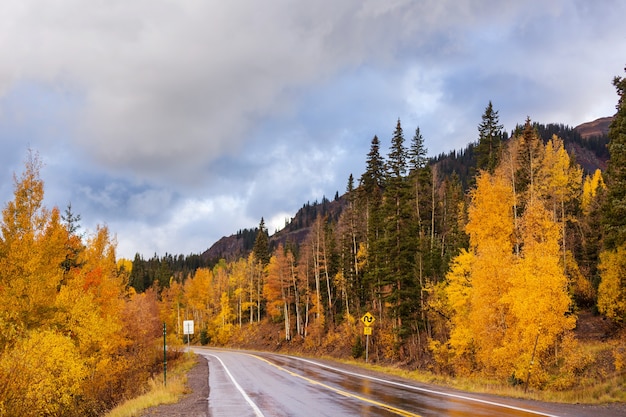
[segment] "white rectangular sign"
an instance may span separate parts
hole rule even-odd
[[[192,320],[184,320],[183,323],[184,335],[194,334],[194,321]]]

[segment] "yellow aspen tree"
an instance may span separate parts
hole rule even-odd
[[[165,324],[168,337],[168,344],[170,341],[174,344],[180,343],[182,339],[185,302],[185,297],[183,285],[176,280],[172,280],[168,288],[164,288],[161,292],[159,307],[160,320]],[[195,273],[206,273],[210,275],[211,271],[205,268],[199,268]],[[210,300],[206,300],[207,308]],[[193,277],[188,277],[187,280],[193,279]]]
[[[582,203],[583,214],[588,215],[590,211],[592,202],[595,197],[600,189],[607,189],[603,179],[601,170],[597,168],[592,176],[586,176],[583,183]]]
[[[79,329],[83,334],[82,338],[87,343],[82,346],[89,358],[89,382],[86,388],[86,396],[96,405],[92,407],[109,407],[121,400],[132,387],[124,386],[123,381],[134,372],[137,365],[133,360],[127,349],[133,343],[124,332],[123,313],[127,296],[125,274],[119,274],[115,254],[115,242],[111,237],[107,227],[98,227],[86,240],[85,248],[79,256],[80,269],[69,286],[75,290],[67,293],[65,303],[71,303],[71,297],[77,297],[81,311],[71,306],[69,310],[69,319],[83,323]],[[89,328],[89,323],[78,317],[84,308],[91,308],[97,316],[89,316],[89,320],[100,323],[94,328]],[[118,390],[110,389],[117,384]]]
[[[267,304],[268,314],[275,320],[281,320],[284,322],[285,340],[291,340],[291,318],[290,309],[292,289],[292,279],[291,275],[292,257],[291,252],[285,253],[283,246],[279,244],[273,256],[270,259],[267,278],[263,291]]]
[[[598,290],[598,310],[607,317],[620,322],[626,321],[626,245],[622,245],[613,250],[608,250],[601,253],[599,269],[602,277]]]
[[[222,292],[220,299],[220,308],[219,312],[212,321],[212,327],[209,332],[212,340],[219,344],[226,344],[232,335],[233,327],[232,323],[235,318],[235,315],[230,304],[230,298],[227,292]]]
[[[466,231],[470,237],[470,247],[468,252],[463,252],[454,259],[452,270],[446,276],[447,284],[445,292],[450,313],[450,350],[443,354],[452,356],[450,360],[457,372],[466,373],[477,370],[486,371],[499,366],[493,359],[497,351],[501,348],[512,319],[507,305],[501,300],[509,290],[511,270],[514,262],[513,249],[513,192],[509,183],[502,175],[481,172],[476,181],[476,186],[471,195]]]
[[[471,273],[471,307],[466,324],[470,330],[476,346],[476,360],[485,371],[499,367],[498,352],[502,345],[512,319],[508,306],[501,301],[510,288],[510,275],[514,264],[513,245],[514,226],[513,217],[513,193],[509,182],[496,170],[496,174],[481,173],[477,179],[475,188],[471,195],[466,231],[470,236],[470,249],[475,253]]]
[[[313,225],[308,238],[311,246],[311,250],[313,274],[315,279],[315,304],[317,311],[316,321],[321,322],[325,315],[322,297],[322,287],[324,278],[326,279],[327,295],[327,305],[330,318],[332,315],[332,299],[330,282],[330,278],[328,274],[326,243],[326,237],[324,231],[324,218],[320,215],[318,215]]]
[[[82,283],[78,280],[71,280],[61,288],[58,296],[55,301],[54,307],[56,311],[55,318],[56,328],[62,333],[72,338],[85,362],[90,369],[94,369],[97,363],[105,357],[116,349],[118,345],[110,343],[116,340],[115,336],[121,327],[114,321],[108,320],[97,303],[93,294],[84,291]]]
[[[123,258],[119,258],[117,262],[117,266],[119,271],[123,271],[129,276],[131,275],[133,262],[131,260]]]
[[[437,361],[444,366],[451,365],[460,375],[468,375],[476,369],[476,347],[471,329],[468,325],[470,318],[472,295],[472,268],[475,255],[473,251],[469,252],[463,249],[451,262],[450,270],[446,275],[446,281],[439,284],[432,291],[433,295],[430,299],[429,306],[445,316],[449,317],[447,324],[450,330],[450,335],[447,345],[436,342],[431,343],[430,347],[434,351]]]
[[[250,309],[249,296],[248,292],[249,288],[247,284],[247,263],[246,259],[241,258],[236,261],[232,262],[231,266],[230,285],[232,289],[234,301],[236,302],[236,311],[238,326],[242,328],[244,311]]]
[[[252,323],[256,320],[260,321],[260,290],[256,290],[260,285],[260,279],[261,275],[260,270],[260,263],[257,262],[255,258],[254,253],[250,253],[247,258],[246,261],[247,289],[248,299],[242,308],[249,311],[249,322]],[[257,310],[257,314],[255,317],[255,307]]]
[[[0,359],[0,416],[61,416],[82,415],[80,402],[84,392],[84,380],[88,377],[88,372],[72,340],[51,330],[36,330],[29,333],[25,338],[18,341],[14,347],[4,352]]]
[[[230,270],[229,266],[223,258],[218,263],[212,270],[213,276],[212,284],[213,288],[211,304],[214,314],[219,314],[220,308],[221,310],[222,294],[229,291],[229,284]]]
[[[296,325],[296,335],[304,335],[304,327],[302,315],[302,289],[301,280],[298,274],[299,270],[293,253],[289,251],[287,260],[288,262],[289,272],[291,280],[291,288],[293,292],[292,302],[294,306]]]
[[[511,374],[511,369],[517,379],[525,380],[530,370],[531,361],[535,362],[532,375],[535,384],[544,383],[548,377],[548,370],[556,365],[558,355],[567,353],[559,351],[564,339],[575,326],[577,317],[568,314],[571,302],[568,292],[568,281],[560,261],[560,227],[538,199],[528,203],[520,222],[520,233],[523,245],[522,255],[517,261],[511,275],[509,291],[502,301],[507,304],[514,318],[512,325],[508,328],[501,352],[503,366],[499,371],[500,376],[505,377]]]
[[[211,270],[207,268],[198,268],[192,278],[187,279],[184,284],[184,309],[186,313],[182,319],[193,319],[195,326],[200,329],[206,329],[211,314],[209,301],[213,298],[213,289],[212,282],[213,275]],[[175,304],[174,308],[178,311],[181,307]]]
[[[51,214],[43,205],[44,184],[40,177],[41,162],[36,154],[31,152],[25,164],[25,169],[20,177],[14,176],[14,200],[8,203],[2,212],[0,248],[0,347],[14,342],[19,335],[28,330],[40,327],[49,321],[53,313],[50,307],[52,305],[63,276],[61,264],[65,257],[63,242],[66,235],[61,228],[58,209]]]
[[[552,212],[555,219],[559,219],[561,226],[561,254],[562,266],[567,274],[567,256],[566,239],[567,233],[566,226],[569,219],[566,212],[566,205],[580,196],[582,184],[582,168],[577,164],[573,164],[567,152],[561,139],[555,135],[548,142],[545,147],[544,154],[537,183],[540,197],[546,204],[546,208]]]
[[[311,281],[312,277],[311,264],[312,263],[310,254],[311,248],[309,242],[305,241],[300,250],[300,258],[296,268],[297,285],[301,302],[303,305],[303,322],[300,334],[305,338],[309,333],[309,326],[312,314],[317,310],[314,303],[317,298],[313,295]]]

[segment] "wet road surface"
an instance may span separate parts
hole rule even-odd
[[[565,417],[583,415],[599,416],[596,409],[592,414],[583,413],[580,407],[568,405],[549,404],[518,400],[505,399],[493,396],[481,396],[433,387],[414,382],[361,370],[353,371],[318,361],[267,353],[247,352],[193,348],[195,352],[207,358],[209,366],[209,415],[213,417],[234,416],[333,416],[494,416],[556,416]]]

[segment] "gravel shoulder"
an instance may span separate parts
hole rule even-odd
[[[183,397],[178,403],[174,404],[161,405],[147,409],[141,417],[208,417],[208,399],[209,395],[208,376],[209,371],[207,359],[201,355],[197,355],[198,363],[187,373],[187,384],[188,388],[191,392]]]

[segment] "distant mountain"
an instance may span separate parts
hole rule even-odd
[[[243,229],[232,235],[223,237],[216,242],[207,250],[201,254],[202,259],[211,264],[216,264],[220,259],[224,259],[230,262],[246,256],[251,252],[259,229],[255,228],[253,229]]]
[[[584,123],[574,128],[560,124],[534,124],[541,137],[546,142],[555,134],[562,139],[567,150],[583,168],[587,173],[591,173],[598,169],[605,170],[609,155],[606,146],[608,142],[608,128],[613,117],[604,117],[588,123]],[[312,226],[318,215],[327,216],[333,221],[337,221],[346,204],[345,196],[336,196],[333,202],[323,197],[322,202],[305,203],[283,229],[270,236],[270,250],[274,248],[280,243],[284,245],[290,243],[298,245],[304,242]],[[242,230],[230,236],[225,236],[220,239],[201,255],[202,259],[212,264],[216,263],[221,259],[233,261],[241,257],[246,257],[252,250],[259,228]],[[431,158],[430,163],[438,166],[439,175],[450,175],[455,171],[464,185],[468,184],[475,162],[474,144],[469,144],[465,149],[444,154]]]
[[[565,142],[567,151],[575,156],[576,162],[580,164],[587,173],[591,173],[598,169],[604,171],[609,158],[608,148],[606,146],[608,143],[608,134],[609,126],[613,118],[611,117],[604,117],[591,122],[584,123],[575,127],[574,130],[580,137],[581,141],[573,140]]]
[[[317,202],[304,204],[290,220],[284,228],[270,236],[270,251],[280,244],[284,245],[291,244],[299,245],[303,243],[318,215],[325,217],[336,222],[341,214],[346,203],[345,197],[337,197],[332,202],[324,197],[321,203]],[[252,250],[259,228],[246,229],[230,236],[225,236],[220,239],[200,256],[213,265],[221,259],[228,261],[233,261],[242,257],[247,257]]]
[[[592,137],[598,137],[608,135],[609,126],[613,118],[614,117],[604,117],[595,120],[591,122],[584,123],[579,125],[574,128],[580,135],[584,139],[588,139]]]

